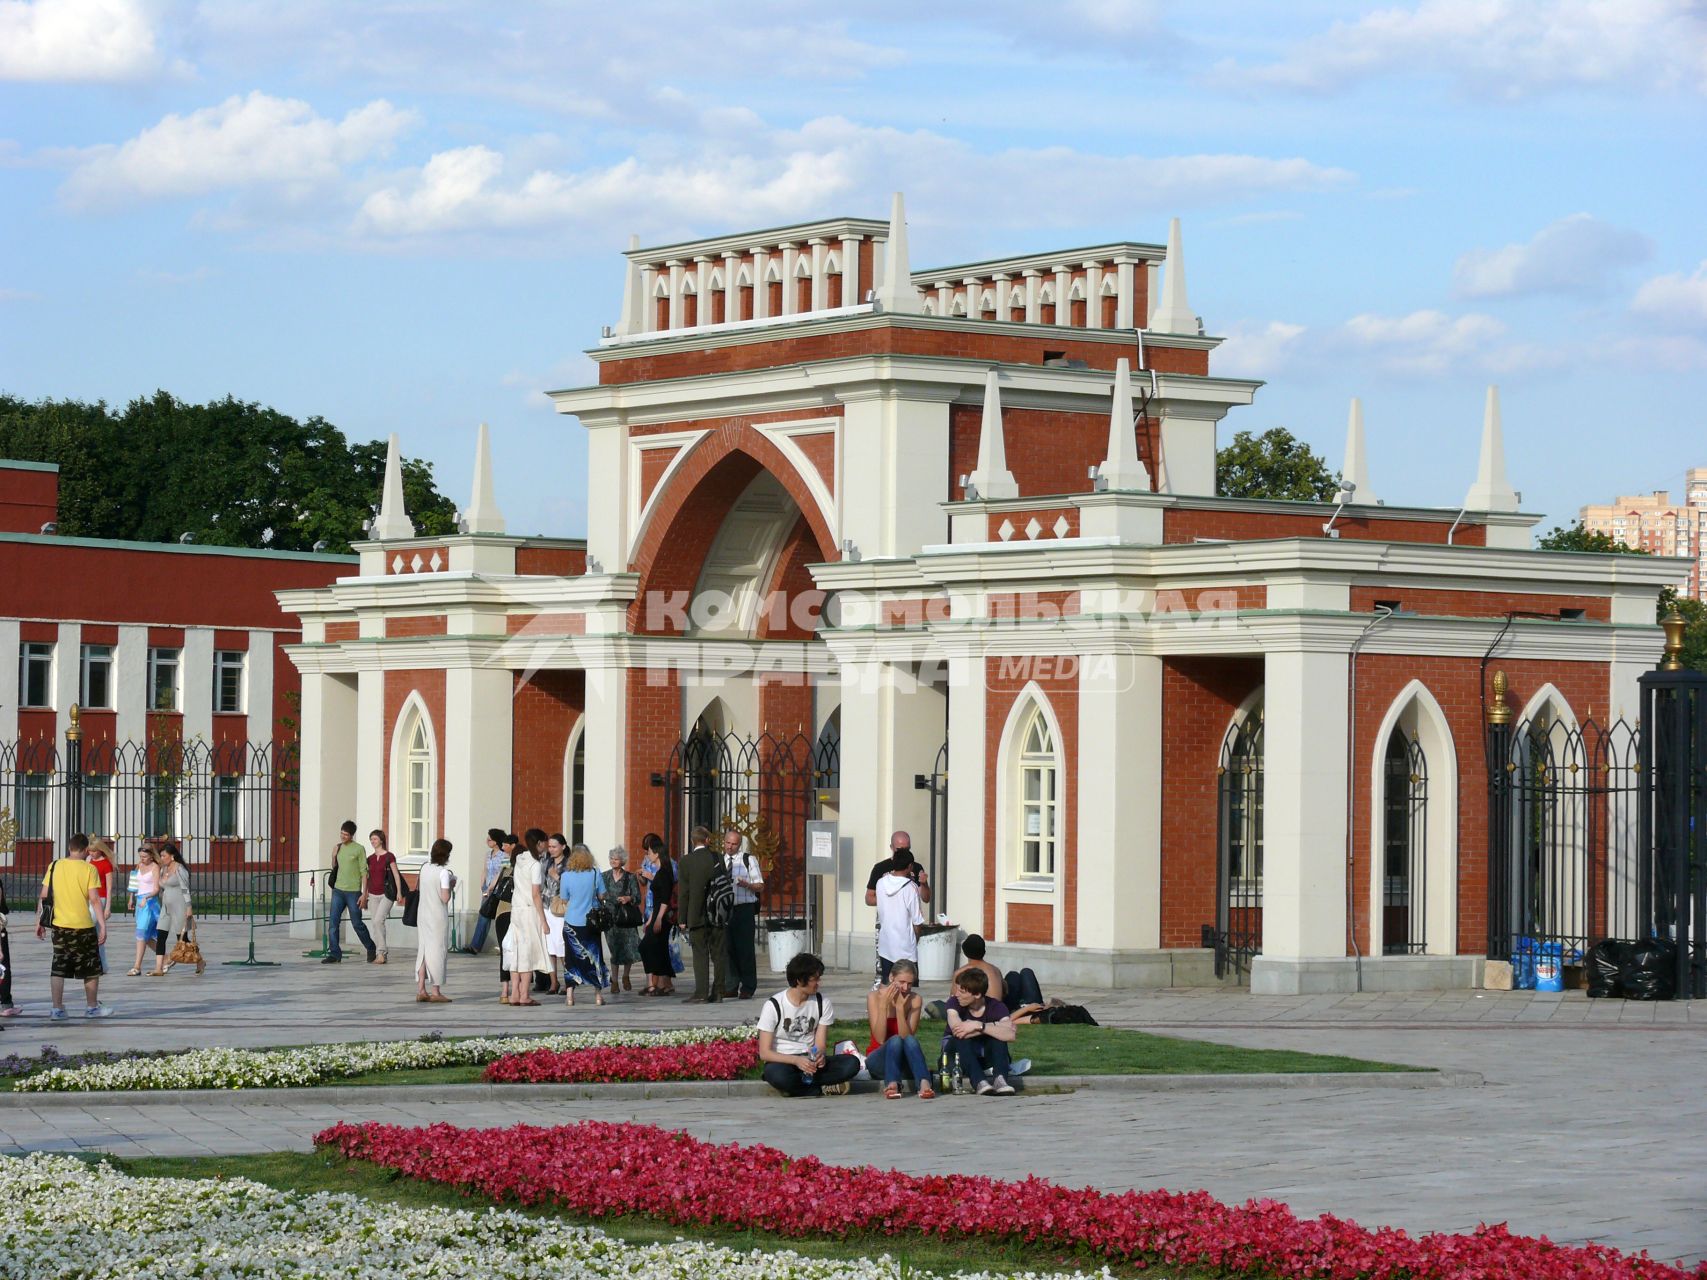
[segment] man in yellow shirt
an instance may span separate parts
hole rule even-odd
[[[85,988],[87,1018],[104,1018],[112,1012],[98,1001],[98,985],[102,970],[98,949],[105,943],[106,919],[100,905],[100,874],[86,859],[89,843],[87,835],[75,834],[67,843],[67,856],[52,863],[44,876],[38,902],[37,938],[42,937],[50,926],[53,931],[51,972],[52,1020],[65,1020],[64,991],[66,979],[82,980]],[[51,898],[51,919],[45,908]]]

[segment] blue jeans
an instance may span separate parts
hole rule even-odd
[[[376,947],[365,925],[358,907],[360,891],[347,891],[334,888],[331,894],[328,953],[331,957],[341,958],[340,932],[339,927],[341,914],[347,911],[355,933],[370,957],[376,954]]]
[[[819,1066],[812,1084],[804,1083],[802,1070],[791,1064],[765,1063],[762,1072],[764,1082],[789,1097],[812,1096],[821,1094],[823,1086],[851,1081],[857,1075],[859,1067],[857,1058],[848,1054],[832,1054]]]
[[[478,916],[474,933],[472,939],[468,945],[468,949],[477,953],[482,951],[490,928],[492,924],[492,920],[484,916]]]
[[[930,1078],[929,1071],[923,1051],[916,1037],[893,1035],[881,1046],[866,1056],[867,1073],[874,1079],[882,1078],[885,1082],[898,1084],[904,1077],[919,1083]]]
[[[1010,1065],[1009,1043],[984,1035],[963,1039],[952,1039],[951,1043],[957,1055],[964,1078],[974,1086],[989,1076],[1006,1076]]]

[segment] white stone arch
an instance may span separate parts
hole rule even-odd
[[[1053,284],[1046,284],[1041,286],[1038,292],[1038,302],[1040,306],[1045,305],[1052,305],[1055,301],[1055,290]]]
[[[773,258],[768,264],[764,278],[766,284],[783,282],[783,275],[779,263]]]
[[[1590,816],[1583,791],[1570,779],[1560,778],[1561,792],[1547,806],[1545,823],[1531,821],[1535,799],[1525,803],[1520,797],[1536,795],[1533,790],[1519,791],[1519,800],[1510,806],[1512,825],[1510,874],[1517,878],[1522,860],[1527,857],[1528,834],[1539,826],[1547,832],[1548,845],[1529,874],[1529,888],[1554,906],[1542,931],[1563,936],[1587,936],[1589,924],[1587,882],[1590,869]],[[1550,681],[1536,689],[1514,720],[1510,759],[1527,773],[1542,747],[1556,769],[1568,769],[1569,764],[1590,765],[1591,749],[1581,736],[1581,724],[1567,697]],[[1522,891],[1514,885],[1505,896],[1508,902],[1517,902]]]
[[[986,289],[981,293],[979,305],[981,314],[994,314],[997,309],[994,291]]]
[[[670,297],[669,283],[667,277],[660,275],[657,279],[651,295],[655,299]]]
[[[1068,747],[1050,697],[1035,681],[1028,681],[1013,701],[999,735],[996,763],[996,828],[997,936],[1007,939],[1008,907],[1013,903],[1046,903],[1052,907],[1054,944],[1060,945],[1064,936],[1066,834],[1071,818],[1066,792]],[[1019,778],[1021,753],[1034,716],[1041,716],[1052,741],[1056,765],[1056,865],[1054,875],[1046,881],[1021,876],[1021,848]]]
[[[1553,713],[1550,722],[1563,724],[1571,729],[1578,728],[1578,719],[1569,701],[1552,682],[1540,686],[1530,697],[1516,719],[1516,723],[1521,724],[1532,720],[1550,709]]]
[[[967,313],[967,302],[963,295],[957,294],[954,298],[951,314],[954,316],[965,316]]]
[[[585,780],[586,714],[580,714],[566,742],[563,760],[562,825],[560,829],[572,842],[588,842],[585,827],[585,806],[584,802]]]
[[[1105,274],[1100,287],[1100,296],[1105,298],[1118,296],[1117,281],[1114,276]]]
[[[1452,955],[1457,953],[1459,771],[1455,740],[1448,719],[1433,693],[1419,680],[1412,679],[1392,700],[1375,734],[1369,757],[1370,805],[1364,861],[1369,870],[1369,926],[1366,952],[1373,957],[1383,955],[1386,942],[1384,894],[1384,831],[1386,795],[1385,752],[1395,729],[1415,738],[1426,763],[1424,915],[1424,955]]]
[[[724,275],[720,268],[712,271],[708,279],[707,292],[723,291],[724,287]]]
[[[736,276],[736,288],[749,287],[753,286],[753,275],[751,265],[743,262]]]
[[[388,830],[392,848],[402,859],[425,859],[437,834],[441,780],[439,774],[439,748],[431,713],[418,690],[411,690],[399,710],[390,745],[390,818]],[[419,818],[413,804],[420,798]]]
[[[1069,301],[1085,301],[1087,296],[1084,278],[1075,278],[1068,295]]]
[[[840,257],[837,252],[832,251],[824,258],[823,269],[826,275],[837,274],[842,270]]]
[[[927,296],[924,305],[925,314],[936,314],[936,301],[934,297]]]

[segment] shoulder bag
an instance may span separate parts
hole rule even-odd
[[[423,868],[414,889],[405,889],[402,922],[405,927],[418,927],[418,913],[421,894],[420,881],[427,868]]]
[[[501,869],[497,878],[483,899],[478,913],[483,919],[492,920],[499,914],[498,908],[501,903],[510,901],[513,887],[511,870],[507,866]]]
[[[38,927],[52,928],[54,916],[54,883],[58,860],[51,862],[46,875],[46,895],[39,903],[38,912]]]
[[[611,897],[629,896],[630,902],[613,901],[608,904],[612,918],[612,928],[639,928],[643,922],[643,913],[639,902],[640,894],[637,880],[632,873],[625,872],[624,877],[611,886]]]
[[[387,863],[384,882],[384,894],[389,900],[396,902],[402,894],[401,882],[397,872],[397,864],[394,857]]]

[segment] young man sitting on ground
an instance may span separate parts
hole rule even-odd
[[[816,956],[801,952],[790,960],[785,971],[789,987],[766,1001],[758,1020],[758,1041],[764,1081],[789,1097],[848,1093],[849,1083],[859,1071],[860,1061],[851,1054],[827,1055],[827,1029],[834,1021],[833,1003],[818,991],[825,965]]]
[[[988,997],[989,982],[982,970],[969,967],[957,974],[946,1008],[947,1021],[964,1078],[972,1083],[976,1094],[1012,1095],[1016,1091],[1006,1078],[1010,1065],[1010,1044],[1015,1040],[1017,1032],[1006,1005]]]
[[[987,995],[1001,1002],[1005,997],[1004,978],[996,966],[985,959],[986,943],[982,936],[974,933],[966,936],[960,944],[965,963],[955,977],[967,969],[977,969],[985,974],[987,981]]]

